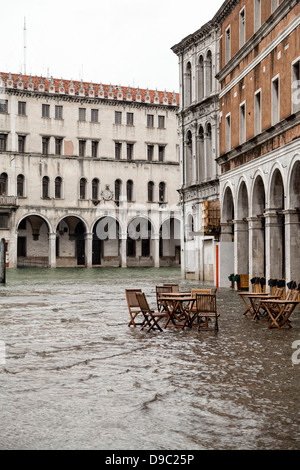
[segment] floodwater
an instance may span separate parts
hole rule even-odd
[[[155,306],[155,285],[167,281],[178,281],[182,290],[200,286],[198,282],[181,279],[179,269],[57,269],[7,270],[7,285],[0,287],[0,339],[5,346],[5,360],[0,361],[0,449],[50,449],[173,450],[300,449],[299,408],[299,387],[300,365],[291,358],[298,358],[293,342],[300,340],[300,321],[299,310],[293,313],[293,329],[269,330],[264,322],[254,323],[249,316],[243,316],[243,305],[237,294],[228,288],[218,291],[218,305],[220,316],[218,332],[202,331],[198,333],[196,328],[181,330],[169,328],[161,332],[146,333],[137,328],[127,328],[129,318],[124,289],[136,287],[143,289],[151,305]]]

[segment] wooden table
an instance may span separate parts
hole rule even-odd
[[[167,312],[167,320],[164,328],[170,327],[181,328],[183,329],[186,325],[187,326],[191,327],[190,314],[190,308],[194,303],[196,299],[190,295],[192,293],[181,293],[178,292],[174,293],[164,293],[160,294],[161,298],[163,302]]]
[[[292,301],[294,300],[278,299],[262,299],[261,304],[266,310],[268,314],[268,319],[270,323],[269,328],[275,326],[280,330],[286,323],[290,329],[292,327],[289,318],[292,313],[296,307],[300,303],[298,300]]]
[[[259,307],[262,299],[265,298],[270,298],[270,294],[266,293],[257,293],[245,291],[239,291],[238,294],[242,299],[242,300],[246,307],[246,311],[242,314],[245,315],[249,312],[252,316],[254,321],[258,316]],[[260,302],[258,305],[255,300],[259,300]],[[245,299],[248,299],[250,303],[248,304]]]

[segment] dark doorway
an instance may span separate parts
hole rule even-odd
[[[26,237],[20,237],[19,235],[17,242],[17,256],[20,257],[26,257]]]

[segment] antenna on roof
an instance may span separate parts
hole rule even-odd
[[[26,74],[26,19],[24,16],[24,63],[23,65],[24,69],[23,71],[25,76]]]

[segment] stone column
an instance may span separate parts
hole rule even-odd
[[[49,249],[48,259],[49,267],[52,268],[56,268],[56,233],[49,233],[48,237]]]
[[[120,238],[120,254],[121,266],[122,268],[126,268],[127,266],[127,238]]]
[[[86,263],[86,267],[92,267],[92,262],[93,244],[93,233],[86,233],[85,236],[85,245]]]
[[[263,277],[265,274],[265,234],[263,224],[263,220],[258,217],[248,217],[249,239],[249,280],[253,277]]]
[[[282,257],[284,248],[283,244],[282,231],[282,224],[280,219],[276,211],[269,211],[265,213],[265,224],[266,228],[265,232],[266,240],[266,280],[273,278],[281,279],[284,275],[283,270]]]
[[[232,224],[230,223],[226,223],[222,222],[220,223],[221,229],[221,242],[231,242],[233,241],[232,234]]]
[[[9,248],[9,267],[12,268],[16,268],[17,266],[17,249],[18,231],[13,229],[10,231]]]
[[[152,251],[153,263],[153,267],[158,268],[160,267],[159,252],[159,241],[160,243],[159,235],[153,235],[152,238]]]
[[[234,248],[234,270],[236,274],[249,274],[249,243],[248,220],[234,220],[234,241],[235,239]]]
[[[283,212],[285,216],[285,248],[286,270],[286,281],[288,282],[293,280],[300,283],[300,266],[299,262],[300,244],[300,213],[296,210],[287,210]]]

